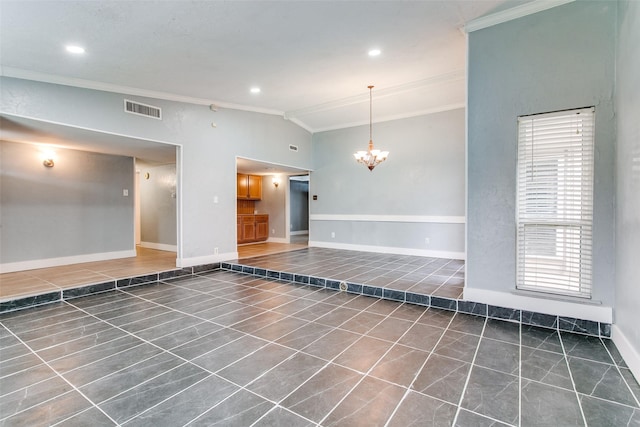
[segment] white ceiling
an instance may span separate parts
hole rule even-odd
[[[3,75],[171,99],[279,114],[312,132],[369,123],[367,85],[374,84],[373,121],[411,116],[465,105],[466,42],[463,26],[478,17],[524,4],[531,0],[327,1],[27,1],[0,0],[0,71]],[[64,50],[67,44],[82,45],[87,51],[82,55],[71,55]],[[369,57],[367,51],[374,47],[383,50],[379,57]],[[248,91],[254,85],[263,90],[257,96]]]

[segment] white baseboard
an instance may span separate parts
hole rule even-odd
[[[171,245],[158,243],[150,242],[140,242],[139,246],[146,248],[159,250],[173,252],[177,252],[177,245]]]
[[[407,248],[351,244],[326,242],[320,241],[308,241],[308,247],[316,247],[360,251],[367,252],[384,253],[428,257],[465,260],[465,252],[438,251]]]
[[[210,255],[197,257],[185,258],[178,258],[176,261],[176,266],[179,268],[189,267],[194,266],[226,261],[238,259],[238,252],[230,252],[216,255]]]
[[[640,379],[640,356],[636,349],[631,344],[627,338],[618,326],[614,324],[612,327],[612,340],[622,356],[625,362],[633,374],[636,380]]]
[[[6,263],[0,264],[0,273],[6,273],[59,266],[89,262],[102,261],[125,258],[136,257],[136,252],[133,248],[132,250],[118,251],[103,253],[99,253],[52,258]]]
[[[309,234],[309,230],[300,230],[298,231],[292,231],[291,230],[290,235],[307,235]]]
[[[283,243],[287,244],[290,243],[289,239],[283,238],[269,237],[267,241],[267,243]]]
[[[475,288],[465,287],[463,292],[464,300],[489,304],[502,307],[523,310],[540,313],[570,317],[578,319],[595,321],[605,323],[612,323],[612,307],[568,301],[542,297],[535,297],[515,294],[510,292],[503,292],[487,290]]]

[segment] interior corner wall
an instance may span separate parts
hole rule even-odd
[[[0,76],[0,112],[94,130],[180,146],[178,195],[180,230],[177,266],[182,267],[237,258],[236,235],[236,156],[308,170],[312,168],[311,155],[311,133],[280,116],[221,108],[215,112],[210,110],[209,106],[45,83]],[[162,108],[162,121],[123,112],[123,98]],[[298,152],[289,151],[289,144],[298,145]]]
[[[138,161],[137,166],[140,171],[140,178],[139,187],[140,195],[141,237],[141,246],[163,250],[176,251],[177,241],[177,220],[176,215],[177,209],[176,202],[177,198],[176,181],[176,164],[150,166]]]
[[[310,181],[310,245],[317,246],[432,256],[464,258],[465,163],[464,142],[465,115],[464,108],[373,124],[374,147],[390,151],[388,159],[371,171],[354,161],[353,152],[366,149],[369,138],[369,125],[318,133],[313,135],[313,156],[314,166]]]
[[[68,258],[80,260],[87,256],[97,256],[90,259],[108,259],[124,252],[135,255],[133,228],[134,220],[134,158],[55,148],[55,165],[49,169],[42,164],[42,146],[2,141],[0,145],[0,199],[1,213],[0,242],[2,271],[15,271],[20,269],[50,266],[52,259]],[[130,192],[128,196],[123,195],[124,188]]]
[[[491,291],[515,302],[516,264],[516,211],[517,116],[590,106],[595,106],[595,163],[593,241],[593,299],[610,309],[614,303],[615,132],[614,100],[616,25],[616,3],[607,1],[577,1],[470,33],[468,59],[468,205],[467,256],[465,297],[482,295],[482,291]],[[542,299],[538,311],[544,310],[545,303]]]
[[[637,311],[640,306],[640,269],[638,261],[640,253],[640,120],[640,113],[640,42],[640,3],[632,0],[619,1],[618,22],[617,77],[616,99],[617,139],[616,192],[617,196],[616,213],[616,285],[615,322],[613,332],[613,338],[636,377],[640,379],[640,316]]]

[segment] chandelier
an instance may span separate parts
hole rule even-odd
[[[385,161],[389,153],[388,151],[382,151],[374,148],[372,137],[372,90],[374,86],[370,85],[368,87],[370,91],[370,138],[368,146],[368,151],[359,151],[354,154],[356,161],[365,165],[371,171],[379,164],[384,161]]]

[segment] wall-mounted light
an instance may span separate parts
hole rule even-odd
[[[279,178],[274,176],[272,181],[275,188],[279,188],[278,187],[280,183],[280,179]]]
[[[50,168],[54,166],[55,162],[55,152],[54,152],[50,150],[43,150],[42,153],[41,157],[43,162],[43,165]]]

